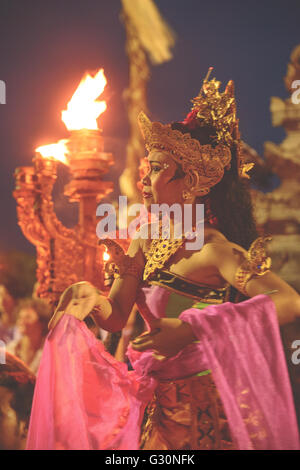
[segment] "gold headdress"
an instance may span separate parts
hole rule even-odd
[[[154,149],[164,150],[168,152],[175,161],[181,165],[185,176],[185,185],[189,190],[195,194],[203,196],[207,194],[210,188],[216,184],[222,179],[224,172],[224,167],[230,165],[231,155],[229,147],[220,143],[214,148],[210,145],[200,145],[199,141],[191,138],[189,133],[183,134],[177,130],[173,130],[170,125],[164,125],[158,122],[151,122],[149,118],[141,111],[138,119],[145,141],[147,150],[150,151]]]
[[[220,83],[215,80],[207,81],[211,69],[204,80],[203,85],[198,96],[192,100],[193,108],[184,123],[191,128],[199,126],[211,126],[216,130],[215,145],[201,145],[197,139],[193,139],[189,133],[184,134],[177,130],[173,130],[170,125],[164,125],[157,122],[152,122],[142,111],[138,118],[141,130],[145,140],[146,147],[148,151],[155,149],[167,151],[175,161],[181,165],[185,175],[185,185],[188,189],[187,193],[203,196],[207,194],[212,186],[216,185],[222,178],[224,174],[224,168],[230,169],[231,149],[235,144],[237,152],[239,177],[248,177],[247,172],[254,164],[245,165],[242,158],[240,138],[236,116],[236,105],[234,95],[234,86],[233,81],[229,81],[224,93],[219,92]]]
[[[217,143],[222,143],[227,145],[231,148],[236,147],[238,175],[243,178],[249,178],[248,172],[254,165],[254,163],[245,164],[241,148],[241,141],[239,129],[239,120],[236,116],[236,102],[234,94],[234,83],[231,79],[227,84],[225,92],[220,93],[219,88],[222,83],[214,78],[208,82],[208,78],[213,68],[214,67],[210,67],[204,81],[201,89],[197,97],[191,100],[193,104],[192,111],[189,116],[196,121],[199,127],[205,125],[212,126],[216,132],[216,136],[213,140]]]

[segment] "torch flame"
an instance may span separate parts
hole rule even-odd
[[[67,144],[67,139],[63,139],[54,144],[50,144],[38,147],[35,151],[40,154],[43,158],[48,158],[58,160],[64,164],[68,164],[68,162],[66,156],[68,153]]]
[[[110,254],[109,256],[108,252],[104,252],[103,255],[103,261],[107,262],[110,258]]]
[[[67,106],[67,110],[62,111],[62,119],[68,130],[93,129],[98,129],[97,119],[107,108],[105,101],[95,101],[102,93],[107,83],[106,77],[104,75],[104,70],[100,69],[93,78],[89,73],[83,78]]]

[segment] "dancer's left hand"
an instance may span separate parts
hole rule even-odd
[[[103,297],[98,289],[90,283],[85,281],[80,281],[68,287],[61,296],[58,304],[48,326],[50,330],[54,328],[62,316],[65,314],[71,315],[82,321],[86,318],[96,305],[100,303],[101,297]]]
[[[167,358],[175,355],[183,349],[183,348],[197,339],[194,335],[191,327],[189,324],[178,319],[168,318],[164,318],[154,321],[151,325],[151,331],[144,333],[136,338],[131,344],[133,349],[139,351],[144,351],[152,348],[154,352],[154,357],[159,360],[163,360]]]

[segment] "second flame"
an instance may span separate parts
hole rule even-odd
[[[68,164],[67,157],[66,157],[68,153],[67,145],[67,139],[63,139],[55,143],[41,146],[36,149],[36,152],[40,154],[43,158],[48,158],[57,160],[67,165]]]

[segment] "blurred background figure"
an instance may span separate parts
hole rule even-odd
[[[41,358],[44,341],[48,331],[47,325],[51,316],[51,306],[45,301],[38,298],[29,298],[20,300],[16,308],[15,314],[16,316],[16,324],[20,337],[17,339],[12,341],[7,344],[6,350],[19,358],[30,368],[33,373],[37,372]]]
[[[0,339],[6,343],[17,339],[17,329],[15,325],[15,317],[14,315],[15,301],[8,291],[4,285],[0,285]]]
[[[31,410],[35,381],[35,376],[23,362],[9,353],[6,353],[6,364],[0,364],[0,450],[24,450],[25,448]]]

